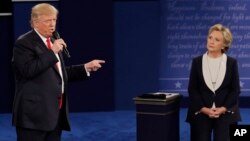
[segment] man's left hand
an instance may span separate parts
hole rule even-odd
[[[93,71],[97,71],[97,70],[103,66],[101,65],[105,63],[105,60],[100,60],[96,59],[94,60],[93,60],[85,64],[84,65],[87,71],[89,72]]]

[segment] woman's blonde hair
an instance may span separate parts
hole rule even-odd
[[[211,27],[210,28],[208,33],[208,37],[211,33],[211,32],[216,31],[220,31],[222,33],[224,40],[224,48],[220,51],[222,51],[222,53],[228,52],[227,51],[231,45],[233,39],[231,31],[230,32],[229,28],[226,27],[221,24],[216,24]]]

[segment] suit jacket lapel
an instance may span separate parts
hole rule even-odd
[[[67,78],[65,65],[62,52],[59,52],[58,54],[60,59],[62,72],[63,78],[65,81],[67,79],[66,76]]]
[[[209,68],[207,62],[208,64],[207,59],[207,53],[205,53],[202,58],[202,71],[204,80],[208,88],[215,93],[216,90],[219,89],[222,84],[225,77],[226,72],[226,68],[227,56],[224,54],[223,54],[221,63],[221,67],[218,73],[219,73],[218,75],[218,79],[216,80],[217,86],[216,84],[215,88],[213,87],[209,70],[210,69],[212,68]]]
[[[48,50],[47,46],[46,45],[42,40],[38,34],[33,30],[32,29],[33,39],[33,43],[35,46],[33,47],[37,47],[34,49],[36,49],[40,52],[43,52]]]

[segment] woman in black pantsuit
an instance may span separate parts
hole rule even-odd
[[[228,28],[220,24],[216,24],[209,29],[207,40],[207,52],[204,54],[193,59],[192,64],[188,88],[189,98],[189,104],[187,117],[186,121],[190,123],[191,135],[191,141],[211,141],[212,139],[215,141],[229,141],[229,128],[230,124],[234,124],[241,120],[239,110],[238,104],[238,100],[240,92],[239,75],[238,71],[237,60],[225,54],[229,48],[231,44],[232,40],[232,34]]]

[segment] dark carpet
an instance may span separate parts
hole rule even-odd
[[[115,111],[113,112],[94,112],[74,113],[70,113],[70,115],[72,130],[71,132],[63,132],[62,141],[136,141],[136,111]],[[0,141],[16,141],[15,128],[11,126],[11,114],[0,114]],[[185,122],[186,112],[187,111],[185,108],[181,108],[180,113],[180,141],[189,141],[189,125]],[[250,124],[250,109],[242,108],[241,110],[242,118],[242,122],[239,124]]]

